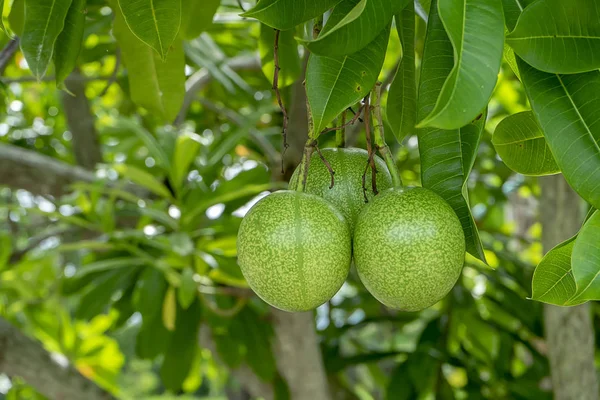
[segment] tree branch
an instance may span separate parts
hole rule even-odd
[[[68,164],[47,156],[9,144],[0,144],[0,184],[15,189],[24,189],[34,194],[58,197],[67,192],[68,185],[78,181],[89,182],[96,180],[94,173],[79,167]]]
[[[9,41],[5,47],[0,53],[0,75],[2,75],[5,69],[9,62],[17,51],[19,47],[19,37]]]
[[[6,321],[0,317],[0,373],[4,373],[11,377],[16,376],[21,377],[29,384],[50,399],[71,400],[104,400],[113,399],[114,397],[83,376],[71,365],[63,366],[54,361],[51,356],[40,343],[28,337]]]

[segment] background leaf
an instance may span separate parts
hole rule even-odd
[[[54,50],[54,61],[57,87],[64,88],[64,81],[73,70],[75,68],[82,44],[85,24],[85,12],[86,0],[72,0],[72,3],[67,14],[65,21],[64,28],[57,39]]]
[[[280,67],[278,82],[280,88],[288,86],[292,84],[298,80],[302,71],[302,67],[300,57],[298,51],[298,45],[294,36],[294,30],[280,31],[278,46],[279,67]],[[275,30],[267,25],[261,24],[259,46],[259,51],[261,62],[262,70],[268,80],[273,83],[274,71],[274,46]]]
[[[390,31],[389,27],[383,32],[370,44],[362,50],[354,54],[337,58],[312,54],[309,58],[306,75],[306,91],[314,123],[314,130],[320,131],[343,111],[367,95],[375,84],[384,61]]]
[[[181,19],[181,0],[117,0],[126,24],[134,35],[157,52],[163,60],[166,60],[170,47],[174,42],[180,29]]]
[[[423,186],[435,192],[443,198],[452,206],[460,220],[465,234],[467,252],[485,262],[485,257],[476,226],[470,211],[466,186],[467,179],[474,162],[482,132],[485,114],[477,122],[456,130],[443,130],[435,128],[423,128],[418,130],[419,146],[422,167],[421,178]],[[431,9],[423,57],[419,89],[418,116],[426,115],[434,106],[438,94],[444,82],[446,74],[453,66],[453,56],[452,47],[443,28],[434,0]]]
[[[213,18],[220,4],[220,0],[204,0],[200,1],[196,0],[181,0],[182,15],[180,32],[183,38],[188,40],[195,38],[205,31],[212,25]]]
[[[154,177],[151,173],[131,165],[122,164],[114,165],[114,169],[122,176],[158,195],[169,200],[171,197],[171,193],[167,187]]]
[[[578,235],[573,247],[572,262],[573,274],[577,287],[576,301],[593,300],[600,300],[600,211],[596,211],[585,223]]]
[[[193,278],[194,274],[191,268],[187,267],[183,269],[181,276],[181,285],[178,289],[177,296],[179,304],[183,309],[187,309],[197,297],[197,285]]]
[[[537,69],[552,73],[571,74],[589,71],[600,68],[600,11],[600,6],[596,0],[539,0],[526,7],[521,15],[514,30],[507,36],[506,41],[522,59]]]
[[[502,5],[500,0],[439,0],[438,5],[439,15],[454,49],[454,66],[442,88],[434,108],[427,116],[422,116],[420,127],[430,126],[446,129],[457,129],[469,123],[486,107],[495,85],[503,54],[504,26],[502,15]]]
[[[170,171],[171,177],[171,184],[176,190],[180,190],[184,182],[188,175],[189,170],[201,147],[201,139],[197,134],[189,132],[184,132],[177,137],[173,157],[173,166]]]
[[[321,15],[337,4],[342,0],[321,0],[317,1],[311,0],[262,0],[254,7],[240,16],[254,18],[273,28],[281,30],[286,30],[294,28],[295,26]]]
[[[337,57],[355,53],[371,43],[386,27],[390,22],[394,14],[399,13],[407,4],[409,0],[382,0],[378,1],[358,0],[344,0],[335,7],[325,26],[316,40],[305,42],[306,47],[314,54]]]
[[[415,22],[414,3],[410,2],[408,6],[399,14],[395,16],[396,27],[402,44],[402,58],[393,81],[390,86],[386,110],[387,119],[398,142],[401,142],[403,138],[414,133],[415,129],[417,114],[417,103],[415,61]]]
[[[128,71],[128,75],[131,97],[134,102],[154,113],[161,119],[173,122],[181,107],[185,93],[185,76],[183,72],[185,68],[185,62],[182,43],[178,40],[174,43],[170,54],[164,62],[147,46],[136,37],[125,24],[122,14],[115,9],[114,33],[122,50],[123,59]]]
[[[51,60],[57,38],[63,29],[66,17],[70,7],[72,0],[28,0],[24,3],[26,8],[25,15],[25,24],[24,31],[21,41],[21,48],[28,65],[34,76],[39,79],[43,77]]]
[[[526,111],[508,116],[499,123],[494,133],[492,142],[498,154],[509,168],[521,174],[537,176],[561,173],[547,144],[542,131],[537,122],[534,115],[531,111]]]
[[[522,80],[534,113],[543,131],[547,142],[560,169],[568,182],[578,194],[595,207],[600,208],[600,123],[600,97],[600,71],[596,71],[573,75],[562,75],[550,74],[536,70],[518,58],[517,60]]]
[[[201,314],[201,308],[198,300],[195,300],[187,310],[177,306],[177,315],[175,329],[171,337],[170,343],[160,370],[160,374],[163,383],[167,389],[176,392],[180,389],[192,366],[196,354],[198,350],[198,336]]]

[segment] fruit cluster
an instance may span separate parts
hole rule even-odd
[[[242,271],[250,286],[263,300],[277,308],[292,312],[311,310],[329,300],[341,287],[347,277],[353,259],[360,278],[369,292],[386,306],[407,311],[419,311],[436,303],[450,291],[460,276],[464,260],[465,241],[460,222],[453,210],[444,200],[432,191],[422,188],[405,189],[392,187],[392,180],[383,160],[376,157],[378,195],[368,194],[366,204],[363,192],[362,177],[368,158],[367,152],[361,149],[324,149],[322,153],[335,171],[335,184],[331,189],[329,171],[318,159],[312,160],[304,192],[289,190],[274,192],[255,204],[242,221],[238,236],[238,261]],[[295,188],[299,178],[297,170],[290,182],[290,188]]]

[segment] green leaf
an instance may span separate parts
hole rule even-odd
[[[573,247],[572,260],[573,275],[577,286],[577,292],[574,298],[577,301],[596,300],[600,300],[600,211],[596,211],[585,223],[578,235]]]
[[[570,305],[570,301],[577,291],[577,286],[574,279],[571,264],[572,253],[575,242],[576,236],[556,246],[546,254],[535,270],[532,281],[532,300],[561,306]]]
[[[75,68],[83,40],[85,21],[85,12],[86,0],[73,0],[65,20],[65,25],[56,42],[54,50],[54,61],[57,87],[64,90],[64,81],[73,70]]]
[[[5,2],[4,6],[3,15],[3,21],[5,30],[8,36],[12,38],[16,35],[22,37],[24,28],[25,16],[25,0],[15,0],[11,1]]]
[[[3,14],[4,6],[4,0],[0,0],[0,30],[4,32],[5,34],[9,35],[9,34],[5,27],[4,22]]]
[[[144,320],[150,320],[159,316],[165,294],[168,286],[166,281],[162,272],[156,268],[152,267],[146,267],[138,279],[133,296],[133,304],[136,311],[140,312]]]
[[[183,269],[181,276],[181,285],[178,290],[177,294],[179,303],[182,308],[187,309],[197,297],[198,286],[194,280],[194,273],[191,268],[187,267]]]
[[[133,267],[145,265],[147,262],[146,260],[138,257],[119,257],[117,258],[113,258],[101,260],[86,264],[79,269],[78,269],[73,278],[81,278],[87,275],[96,273],[97,272],[102,272],[114,270],[120,270],[124,268],[133,268]]]
[[[281,88],[292,85],[299,78],[302,71],[302,65],[298,50],[298,45],[295,39],[293,30],[279,32],[278,51],[279,65],[280,69],[278,79],[278,87]],[[261,23],[260,38],[258,46],[261,60],[262,70],[268,80],[273,83],[275,66],[274,63],[274,46],[275,30]]]
[[[568,182],[578,194],[596,208],[600,208],[600,128],[598,111],[600,107],[600,71],[596,71],[573,75],[562,75],[550,74],[536,70],[518,57],[517,61],[523,83],[534,113],[543,131],[547,143],[553,154],[557,164]]]
[[[161,316],[159,314],[153,318],[149,318],[143,317],[142,326],[136,338],[136,353],[140,358],[152,360],[160,354],[164,353],[169,344],[172,333],[164,326]]]
[[[395,16],[396,25],[402,45],[402,58],[394,79],[390,86],[387,104],[386,113],[387,119],[398,142],[402,141],[404,137],[414,134],[417,115],[417,102],[415,64],[415,22],[414,3],[410,2],[408,6],[399,14]]]
[[[131,132],[137,136],[147,148],[151,156],[155,158],[157,165],[166,170],[170,169],[170,161],[168,155],[160,145],[154,136],[137,123],[130,119],[123,118],[118,120],[116,125],[111,129],[120,130],[124,130],[128,134]]]
[[[349,55],[357,52],[374,41],[379,35],[390,23],[394,14],[399,13],[407,4],[409,0],[381,0],[377,1],[357,0],[344,0],[335,7],[324,28],[316,40],[304,42],[305,46],[314,54],[333,57]]]
[[[312,54],[309,59],[306,74],[306,90],[314,124],[315,131],[321,131],[335,118],[343,111],[354,104],[367,95],[375,84],[382,67],[388,43],[390,28],[383,32],[370,44],[362,50],[351,55],[337,58]]]
[[[201,311],[199,300],[195,300],[189,308],[185,309],[178,307],[175,329],[173,333],[160,370],[160,376],[165,387],[169,390],[176,392],[180,389],[192,366],[198,347],[198,334],[200,325]]]
[[[506,165],[514,171],[526,175],[540,176],[561,173],[548,146],[544,138],[543,133],[536,120],[534,114],[530,111],[525,111],[505,118],[498,125],[493,135],[492,142],[498,154],[502,159]]]
[[[419,146],[421,161],[421,176],[423,186],[437,193],[451,205],[461,222],[465,236],[467,252],[485,262],[485,257],[476,225],[470,211],[467,189],[467,180],[475,160],[486,116],[485,112],[478,120],[460,129],[444,130],[433,128],[423,128],[418,130]],[[430,13],[422,63],[418,103],[418,116],[427,115],[434,106],[447,74],[453,66],[453,51],[437,11],[436,2],[433,1]]]
[[[506,27],[511,31],[515,28],[519,17],[521,13],[531,0],[502,0],[503,10],[505,22]]]
[[[271,340],[273,333],[271,325],[260,322],[260,317],[250,307],[246,307],[238,314],[237,318],[242,321],[245,328],[245,333],[244,337],[247,350],[246,357],[246,362],[254,372],[261,380],[270,382],[275,378],[277,371],[274,357],[271,346]]]
[[[439,0],[438,7],[439,14],[454,49],[454,66],[442,88],[434,108],[427,116],[422,116],[418,127],[436,127],[444,129],[457,129],[471,122],[486,106],[495,86],[503,55],[504,33],[504,26],[502,14],[502,5],[500,0]]]
[[[109,305],[112,301],[113,294],[120,290],[125,290],[133,281],[139,267],[133,267],[129,268],[123,268],[109,272],[103,275],[102,278],[97,280],[91,289],[86,292],[81,299],[75,314],[76,319],[89,319],[103,312]]]
[[[119,6],[125,21],[130,30],[137,38],[156,51],[164,61],[178,34],[181,22],[181,0],[118,0]]]
[[[44,75],[51,60],[57,38],[63,29],[65,23],[65,19],[69,10],[72,0],[27,0],[26,4],[24,33],[21,39],[21,48],[30,69],[36,78],[41,79]]]
[[[173,157],[173,168],[170,170],[171,184],[178,192],[180,190],[186,179],[190,168],[201,146],[201,138],[197,134],[189,132],[184,132],[177,137]]]
[[[571,74],[590,71],[600,68],[600,12],[600,8],[596,0],[539,0],[525,8],[518,21],[514,30],[507,36],[506,41],[522,59],[539,70],[552,73]]]
[[[181,108],[185,94],[185,58],[183,50],[183,44],[181,40],[173,42],[170,53],[164,62],[147,46],[134,35],[125,24],[124,18],[119,10],[115,8],[114,34],[121,48],[124,63],[127,68],[131,98],[133,102],[151,112],[156,114],[158,118],[170,122],[174,120]]]
[[[256,6],[240,15],[244,17],[254,18],[271,27],[276,29],[283,30],[291,29],[298,25],[321,15],[331,8],[338,4],[341,0],[260,0]]]
[[[221,0],[204,0],[200,1],[196,0],[182,0],[182,16],[180,32],[183,38],[189,40],[197,37],[203,32],[212,24],[213,18],[220,4]]]
[[[122,176],[158,195],[166,199],[171,199],[172,197],[169,189],[158,180],[150,173],[133,166],[124,164],[117,164],[112,167]]]

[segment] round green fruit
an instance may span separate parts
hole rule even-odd
[[[357,220],[354,236],[354,256],[355,264],[361,280],[372,295],[386,306],[406,311],[418,311],[433,305],[443,298],[452,289],[459,277],[463,266],[465,253],[465,240],[460,221],[449,204],[432,191],[424,188],[400,189],[393,188],[383,192],[367,205]]]
[[[305,192],[321,196],[329,201],[340,210],[350,225],[351,232],[353,231],[357,217],[365,205],[362,183],[362,177],[369,157],[366,150],[354,148],[328,148],[322,150],[322,154],[331,165],[334,172],[334,186],[330,190],[331,178],[328,169],[316,153],[312,154]],[[377,174],[377,186],[379,192],[392,187],[392,180],[389,172],[383,160],[375,155]],[[297,168],[290,181],[290,189],[296,189],[298,182],[299,168]],[[370,188],[371,177],[369,169],[367,173],[368,190],[367,197],[370,202],[374,195]]]
[[[315,195],[293,191],[278,191],[267,196],[255,204],[247,214],[241,223],[237,239],[238,261],[244,276],[257,295],[271,305],[282,310],[292,312],[312,310],[333,297],[343,284],[348,275],[351,259],[351,235],[346,221],[339,211],[327,201]]]

